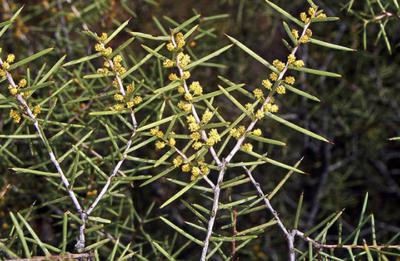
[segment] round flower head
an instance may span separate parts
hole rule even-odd
[[[177,156],[177,157],[173,159],[173,165],[176,167],[178,167],[182,165],[183,163],[183,158],[181,156]]]
[[[262,81],[262,84],[266,89],[271,90],[272,88],[272,84],[270,80],[266,79]]]
[[[251,152],[253,149],[253,145],[249,143],[246,143],[242,145],[242,150],[246,152]]]

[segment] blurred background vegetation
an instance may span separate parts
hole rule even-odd
[[[395,1],[382,1],[386,12],[382,11],[380,2],[375,0],[339,1],[315,0],[316,4],[325,10],[328,15],[341,17],[339,22],[313,26],[314,34],[327,41],[355,48],[357,52],[348,53],[323,49],[317,46],[309,46],[301,50],[301,58],[311,67],[340,73],[343,78],[337,79],[315,77],[304,74],[299,75],[299,87],[319,97],[320,103],[289,95],[280,101],[280,113],[302,126],[329,138],[335,144],[327,144],[311,139],[267,121],[263,129],[276,139],[286,142],[288,146],[284,148],[268,147],[262,144],[256,149],[270,153],[276,158],[293,164],[304,156],[301,168],[310,175],[293,175],[274,201],[276,209],[287,222],[293,222],[299,195],[304,192],[304,203],[300,226],[305,230],[312,227],[331,213],[345,209],[342,219],[343,226],[350,231],[356,227],[364,196],[368,191],[369,197],[367,212],[374,213],[379,241],[385,241],[400,232],[400,209],[398,205],[400,197],[400,141],[389,141],[389,137],[400,136],[400,13]],[[93,43],[82,31],[85,25],[94,32],[112,31],[122,22],[132,17],[128,29],[154,35],[162,35],[156,23],[161,22],[166,28],[175,26],[171,21],[181,22],[198,13],[202,16],[199,23],[206,36],[188,43],[199,58],[229,43],[224,34],[232,35],[268,61],[278,58],[285,59],[287,51],[281,40],[284,34],[280,17],[261,0],[187,0],[183,1],[167,0],[121,0],[73,1],[75,6],[81,13],[81,18],[75,15],[68,1],[2,1],[0,6],[1,20],[7,20],[18,7],[25,6],[21,16],[2,39],[2,50],[23,57],[49,47],[55,47],[54,51],[42,61],[53,65],[61,55],[67,54],[67,61],[93,53]],[[7,236],[9,223],[7,212],[29,208],[33,204],[40,205],[54,198],[53,191],[41,178],[15,174],[9,168],[21,165],[1,149],[4,142],[0,140],[0,160],[1,186],[5,192],[1,200],[2,237]],[[257,86],[266,75],[265,68],[238,48],[234,48],[217,59],[219,66],[196,69],[194,74],[208,92],[214,89],[218,81],[217,76],[221,75],[235,82],[243,82],[251,86]],[[176,188],[168,182],[159,181],[148,187],[130,189],[132,198],[140,199],[135,205],[137,213],[145,213],[150,205],[155,202],[151,217],[167,213],[173,216],[175,223],[181,222],[191,213],[181,211],[182,205],[177,203],[174,209],[159,210],[158,207]],[[248,257],[263,259],[269,258],[277,260],[285,249],[284,239],[276,227],[265,235],[252,242],[253,253],[247,253]],[[46,206],[35,212],[34,222],[44,239],[50,242],[57,237],[57,225],[52,217],[57,211],[50,206]],[[271,191],[282,178],[282,171],[268,167],[256,169],[255,175],[266,191]],[[26,167],[40,163],[32,156],[37,154],[28,143],[13,141]],[[304,10],[305,0],[281,0],[276,2],[294,15]],[[124,51],[137,60],[147,54],[140,46],[141,39],[137,39]],[[264,213],[254,212],[237,225],[244,227],[254,226],[266,217]],[[245,193],[253,188],[250,184],[234,188],[223,196],[227,198],[236,193]],[[10,125],[4,124],[8,114],[5,110],[0,113],[0,132],[6,132]],[[156,226],[149,226],[144,229],[155,238],[163,236]],[[129,34],[123,34],[111,43],[117,46],[128,38]],[[156,61],[146,64],[143,70],[156,71]],[[89,177],[87,191],[95,186]],[[41,68],[29,68],[34,75]],[[72,142],[68,140],[58,142],[58,146]],[[86,113],[78,108],[72,108],[77,113]],[[145,174],[154,174],[153,170],[147,170]],[[229,178],[243,173],[231,173]],[[206,17],[220,15],[212,20]],[[151,42],[145,43],[151,46],[156,46]],[[233,120],[237,112],[232,111]],[[154,147],[149,147],[150,154]]]

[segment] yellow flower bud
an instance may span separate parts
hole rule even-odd
[[[200,175],[201,173],[201,171],[199,167],[193,167],[191,171],[192,175],[196,177]]]
[[[297,40],[299,38],[299,34],[298,30],[294,29],[292,29],[291,32],[292,36]]]
[[[288,63],[291,64],[295,62],[296,60],[296,58],[294,54],[290,54],[288,57]]]
[[[103,43],[104,42],[106,41],[108,37],[107,33],[103,33],[105,32],[101,33],[101,36],[99,37],[99,41]]]
[[[168,78],[169,78],[170,81],[175,81],[179,79],[177,75],[175,73],[171,73]]]
[[[269,75],[269,79],[273,81],[276,81],[278,79],[278,75],[274,72],[273,72]]]
[[[207,109],[204,113],[202,117],[201,123],[202,122],[204,124],[208,123],[211,119],[213,115],[213,113],[209,110]]]
[[[192,146],[193,149],[198,150],[203,146],[203,143],[198,141],[196,142],[194,142]]]
[[[191,168],[190,164],[186,164],[182,165],[181,171],[182,170],[184,172],[190,172]]]
[[[303,61],[302,60],[298,60],[294,62],[293,65],[298,68],[303,67],[305,65]]]
[[[174,66],[174,62],[172,60],[168,59],[163,62],[163,66],[166,68],[170,68]]]
[[[192,132],[190,136],[192,140],[196,141],[200,140],[201,136],[199,132]]]
[[[197,81],[195,81],[190,84],[189,89],[196,95],[202,95],[203,93],[203,89],[199,82]]]
[[[176,167],[178,167],[182,165],[183,164],[183,160],[181,156],[177,156],[177,157],[173,159],[173,165]]]
[[[114,100],[117,101],[123,101],[124,100],[124,96],[121,94],[120,93],[116,93],[114,96]]]
[[[288,84],[293,85],[295,82],[295,78],[292,76],[286,76],[284,81]]]
[[[256,99],[260,100],[264,98],[264,94],[262,90],[257,88],[253,90],[253,93]]]
[[[278,71],[282,71],[285,67],[285,63],[284,63],[281,61],[277,59],[273,61],[273,65]]]
[[[243,144],[241,148],[242,148],[243,151],[247,152],[251,152],[253,149],[253,145],[249,143],[244,143],[246,144]]]
[[[260,130],[259,128],[254,130],[253,130],[252,134],[256,136],[261,136],[262,134],[261,128]]]
[[[133,99],[134,104],[136,105],[140,104],[143,100],[141,96],[135,96]]]
[[[12,119],[15,123],[19,123],[21,119],[21,118],[20,114],[16,111],[12,109],[11,109],[9,114]]]
[[[272,88],[272,82],[271,84],[270,80],[266,79],[262,81],[262,84],[266,89],[271,90]]]
[[[301,21],[304,21],[302,22],[307,23],[309,20],[309,18],[308,18],[306,13],[305,12],[301,12],[303,13],[300,13],[300,17]]]
[[[161,141],[157,141],[155,144],[155,146],[156,150],[160,150],[164,148],[166,146],[165,142]]]
[[[9,63],[13,63],[15,60],[15,55],[13,54],[8,54],[8,55],[6,59],[7,62]]]
[[[167,47],[168,51],[172,51],[170,52],[174,51],[175,48],[173,44],[172,43],[168,43],[166,47]]]
[[[281,95],[286,93],[286,89],[283,85],[279,85],[276,90],[277,93]]]
[[[169,138],[168,142],[169,144],[169,146],[174,147],[176,144],[176,140],[173,138]]]
[[[10,94],[14,96],[18,94],[18,89],[14,87],[10,88],[9,89]]]
[[[182,77],[183,80],[185,80],[189,79],[191,75],[189,71],[184,71]]]
[[[34,105],[33,112],[33,113],[35,117],[41,113],[41,106],[40,105],[36,105],[35,107]]]
[[[256,114],[255,115],[256,119],[261,120],[263,118],[264,118],[265,115],[263,110],[257,110]]]

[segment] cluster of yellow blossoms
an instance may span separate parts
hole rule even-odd
[[[176,144],[176,142],[175,138],[172,137],[175,133],[173,132],[170,133],[171,137],[168,138],[163,137],[165,136],[164,132],[159,129],[159,127],[157,127],[152,129],[151,128],[150,133],[151,135],[158,138],[159,140],[156,141],[155,146],[156,150],[160,150],[166,147],[167,145],[171,147],[172,148],[174,148]]]
[[[136,106],[140,104],[143,100],[141,96],[135,95],[137,96],[134,95],[135,87],[134,83],[127,85],[125,95],[122,94],[119,90],[119,85],[118,80],[115,79],[113,82],[113,85],[117,90],[113,97],[116,102],[117,103],[110,108],[116,111],[120,111],[126,108],[131,109]]]
[[[201,122],[197,123],[193,115],[190,115],[186,117],[187,125],[188,123],[188,128],[191,132],[190,137],[191,138],[193,142],[192,147],[193,149],[198,150],[204,146],[205,145],[209,146],[210,147],[221,141],[221,137],[216,129],[211,129],[208,134],[208,138],[205,144],[201,141],[201,135],[199,131],[200,131],[201,127],[202,126],[206,124],[212,119],[213,115],[213,113],[207,109],[202,116]]]
[[[239,139],[246,134],[246,129],[244,125],[242,125],[236,128],[232,128],[230,131],[230,135],[235,138],[238,139]],[[257,128],[259,129],[255,129],[251,132],[249,133],[255,136],[261,136],[262,134],[262,133],[261,129]]]
[[[21,92],[21,89],[25,88],[27,86],[27,82],[26,79],[21,79],[18,83],[18,85],[14,86],[10,84],[8,87],[8,89],[11,95],[14,96],[20,93],[23,96],[27,96],[31,93],[29,92]]]
[[[169,81],[179,81],[180,83],[177,90],[183,99],[177,104],[178,108],[185,112],[191,112],[193,107],[192,103],[194,98],[203,94],[203,88],[198,81],[194,81],[189,84],[185,83],[191,76],[190,72],[185,68],[191,63],[191,59],[189,55],[184,53],[183,49],[186,44],[183,33],[179,32],[171,36],[171,40],[167,45],[167,50],[173,53],[173,59],[164,59],[163,66],[166,68],[176,68],[179,73],[170,73],[168,77]],[[201,133],[202,126],[206,125],[213,118],[213,112],[207,109],[202,115],[201,119],[196,120],[196,118],[191,114],[186,117],[186,121],[188,129],[190,132],[190,137],[193,143],[191,147],[195,150],[199,150],[204,146],[212,146],[221,141],[221,137],[216,129],[211,129],[208,133],[208,138],[204,143]],[[174,167],[181,167],[182,172],[191,173],[191,180],[195,180],[201,175],[207,175],[210,170],[202,159],[194,162],[185,162],[185,159],[180,155],[173,159]],[[165,141],[156,142],[156,148],[160,146],[165,145]],[[153,132],[155,136],[160,135],[158,130],[154,129]]]
[[[191,175],[191,179],[192,181],[196,179],[201,175],[208,175],[210,171],[207,165],[203,160],[199,160],[195,162],[191,162],[185,163],[183,158],[180,156],[176,156],[178,157],[174,158],[173,163],[175,167],[181,167],[182,172],[189,173],[190,171]]]
[[[135,87],[134,83],[130,84],[126,87],[126,93],[121,93],[121,88],[125,88],[122,85],[122,81],[120,77],[122,75],[126,72],[126,68],[122,64],[123,58],[121,55],[117,55],[111,58],[112,51],[113,51],[111,47],[106,47],[106,42],[109,36],[105,33],[102,33],[98,38],[98,42],[95,46],[95,50],[102,55],[105,61],[102,68],[97,69],[97,73],[108,75],[111,72],[115,74],[116,78],[112,81],[112,86],[116,88],[117,90],[113,97],[116,102],[110,109],[117,111],[121,111],[126,108],[131,109],[135,106],[139,105],[142,101],[142,96],[134,96]]]
[[[27,85],[27,80],[23,78],[19,81],[17,85],[9,85],[8,88],[9,91],[12,96],[20,95],[23,97],[27,97],[32,93],[29,91],[20,91],[23,90]],[[0,68],[0,77],[5,77],[7,74],[7,72],[11,65],[15,60],[15,55],[13,54],[8,54],[5,60],[2,64]],[[17,110],[11,109],[9,115],[12,120],[16,123],[20,122],[22,118],[20,114]],[[35,117],[41,112],[41,108],[40,105],[37,105],[33,107],[32,112]],[[0,54],[1,52],[2,51],[0,47]]]
[[[309,8],[307,12],[308,13],[304,12],[300,13],[300,17],[301,21],[302,21],[307,24],[308,23],[310,22],[312,18],[326,18],[326,14],[322,11],[324,10],[316,11],[318,10],[314,7],[309,7]]]
[[[10,64],[14,62],[15,60],[15,55],[13,54],[8,54],[5,62],[4,60],[0,68],[0,77],[5,77],[6,75],[6,73],[10,67]],[[0,52],[1,54],[2,50],[0,47]]]

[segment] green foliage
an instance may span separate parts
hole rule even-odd
[[[397,210],[392,213],[370,213],[369,197],[380,192],[373,188],[376,177],[363,181],[369,170],[367,162],[385,173],[385,183],[392,182],[389,187],[398,198],[400,189],[376,151],[390,142],[397,144],[399,118],[388,114],[386,104],[397,110],[398,92],[391,93],[399,78],[396,64],[380,58],[381,38],[390,58],[398,48],[392,23],[398,26],[399,6],[397,0],[335,3],[340,7],[307,0],[289,4],[285,1],[217,1],[215,5],[234,12],[235,18],[230,13],[205,15],[185,7],[191,2],[180,3],[167,17],[167,8],[157,1],[132,2],[99,0],[86,3],[43,1],[23,6],[3,0],[3,20],[0,24],[0,33],[3,49],[0,62],[0,152],[2,223],[0,255],[3,259],[55,255],[66,259],[127,260],[252,259],[329,260],[388,260],[399,255],[399,228],[376,222],[376,217],[393,222],[400,214]],[[353,29],[347,19],[355,18],[362,23],[364,52],[356,53],[358,39],[342,37]],[[376,34],[376,51],[369,52],[369,30]],[[365,133],[356,149],[342,140],[357,139],[360,132]],[[334,14],[341,9],[346,18],[341,22]],[[372,61],[376,65],[372,74],[367,72]],[[267,28],[255,27],[258,18]],[[156,10],[151,18],[145,13],[150,10]],[[257,47],[257,39],[268,45]],[[379,127],[382,120],[390,128]],[[322,176],[317,185],[314,175]],[[372,79],[378,85],[370,87]],[[378,29],[369,29],[374,23]]]

